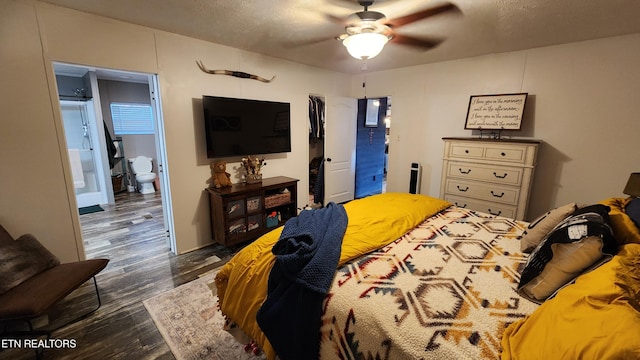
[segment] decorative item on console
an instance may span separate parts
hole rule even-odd
[[[228,187],[232,186],[232,183],[230,179],[230,173],[226,172],[226,161],[218,160],[219,161],[212,162],[210,166],[212,175],[212,183],[215,188]]]
[[[247,183],[254,183],[261,182],[262,179],[261,168],[266,165],[264,157],[260,158],[256,156],[252,158],[250,155],[245,158],[242,158],[242,165],[245,171],[245,179]]]

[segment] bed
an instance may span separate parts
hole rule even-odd
[[[520,283],[522,271],[530,266],[532,256],[523,251],[521,238],[536,229],[528,223],[456,207],[445,201],[422,195],[387,193],[349,202],[342,207],[348,219],[332,267],[335,271],[320,301],[317,314],[299,305],[318,300],[317,293],[313,297],[292,293],[298,302],[277,298],[271,272],[281,264],[272,251],[285,229],[281,227],[266,234],[237,253],[216,275],[218,306],[227,319],[228,329],[233,333],[242,333],[254,342],[269,359],[307,358],[309,348],[322,359],[464,359],[607,358],[638,358],[640,354],[640,318],[636,309],[640,309],[640,276],[635,269],[640,262],[640,236],[637,228],[624,212],[625,200],[612,198],[605,203],[610,212],[611,227],[621,248],[619,253],[573,277],[551,295],[541,301],[524,295]],[[598,321],[605,322],[608,316],[592,309],[595,299],[583,300],[594,291],[594,281],[606,288],[597,291],[609,292],[608,297],[599,292],[597,309],[606,308],[626,320],[611,322],[610,326],[589,326],[592,311],[601,314]],[[636,330],[623,332],[619,337],[625,344],[607,353],[601,350],[610,340],[615,323]],[[269,326],[265,323],[264,308],[269,302],[283,308],[271,318],[283,320]],[[584,321],[579,326],[571,325],[573,318],[561,328],[554,319],[560,314],[568,316],[573,312]],[[315,344],[304,344],[301,335],[320,340]],[[300,318],[316,325],[300,330]],[[584,346],[595,338],[600,340],[602,346]],[[330,223],[338,223],[337,218],[327,215]],[[318,316],[318,321],[307,321],[307,316]],[[293,285],[301,285],[299,279],[289,279]],[[546,236],[537,233],[543,244]]]

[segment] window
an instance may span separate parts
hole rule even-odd
[[[149,134],[154,134],[154,123],[152,110],[151,106],[147,104],[125,103],[110,103],[114,131],[115,135],[126,135]]]

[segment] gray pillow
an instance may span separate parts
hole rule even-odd
[[[542,215],[530,223],[523,233],[521,240],[521,251],[528,253],[534,250],[545,237],[560,223],[575,211],[578,209],[576,203],[570,203],[554,209]]]
[[[0,294],[3,294],[18,285],[32,277],[48,269],[60,264],[59,259],[38,242],[38,241],[32,234],[25,234],[14,241],[0,244]]]

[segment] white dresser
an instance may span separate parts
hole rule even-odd
[[[538,148],[540,141],[534,140],[496,140],[472,138],[452,138],[444,138],[444,153],[440,197],[458,206],[497,215],[521,220],[525,220],[532,180],[536,163]]]

